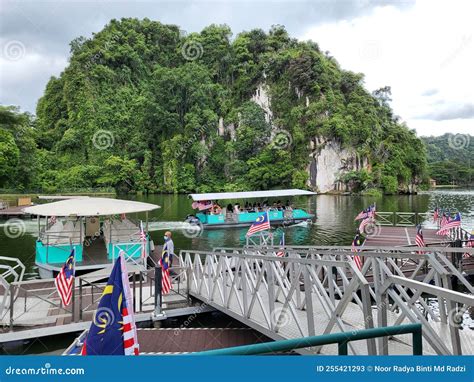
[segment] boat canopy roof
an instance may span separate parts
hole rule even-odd
[[[38,199],[52,200],[56,200],[75,199],[80,199],[89,198],[89,196],[77,195],[40,195],[39,194]]]
[[[24,208],[23,211],[29,214],[41,216],[102,216],[151,211],[161,207],[157,205],[133,201],[108,198],[90,197],[86,198],[68,199]]]
[[[281,197],[296,196],[300,196],[304,195],[308,196],[317,194],[314,192],[297,189],[287,189],[283,190],[254,191],[238,192],[211,193],[193,194],[188,195],[195,201],[223,200],[230,199],[241,199],[262,198]]]

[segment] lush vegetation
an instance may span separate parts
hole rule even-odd
[[[241,33],[234,37],[227,26],[210,25],[200,33],[183,34],[178,27],[148,20],[123,19],[112,21],[91,39],[81,37],[72,41],[69,65],[58,78],[51,78],[37,106],[36,119],[7,108],[2,108],[0,132],[0,188],[35,189],[50,192],[74,188],[113,187],[120,192],[175,192],[262,189],[281,187],[307,187],[311,141],[318,137],[334,138],[343,146],[356,148],[358,156],[368,158],[371,167],[344,176],[342,180],[355,190],[374,189],[395,192],[424,179],[426,167],[424,144],[393,113],[389,106],[391,88],[385,87],[371,94],[363,87],[363,75],[343,70],[328,52],[322,52],[315,42],[300,42],[290,37],[282,26],[275,26],[267,33],[259,29]],[[272,120],[267,119],[264,110],[250,99],[260,84],[266,84],[271,98]],[[274,139],[275,129],[283,130],[290,138],[286,145]]]
[[[437,185],[472,185],[474,182],[474,154],[474,137],[467,134],[444,134],[446,135],[435,137],[423,137],[423,141],[425,142],[427,149],[428,168],[430,177],[437,181]]]

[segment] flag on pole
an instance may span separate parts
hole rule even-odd
[[[146,252],[147,236],[144,230],[142,221],[140,221],[140,231],[141,249],[141,258],[146,258]]]
[[[64,306],[68,306],[71,301],[75,272],[75,266],[74,261],[75,255],[75,251],[73,248],[61,270],[56,277],[54,282],[59,295]]]
[[[280,257],[284,257],[285,255],[284,249],[285,243],[285,233],[283,232],[281,237],[280,240],[279,244],[280,248],[278,252],[277,251],[276,256]]]
[[[133,301],[129,296],[124,284],[128,284],[128,274],[124,279],[123,275],[124,271],[122,268],[123,256],[118,256],[103,292],[86,338],[81,351],[81,355],[138,355],[138,344],[135,339],[136,335],[134,326],[133,311]]]
[[[357,216],[356,216],[354,220],[359,220],[364,219],[368,217],[368,211],[366,210],[361,211]]]
[[[433,215],[433,222],[437,222],[439,218],[439,208],[437,207],[435,207]]]
[[[257,232],[259,232],[270,229],[270,221],[268,211],[263,214],[257,217],[257,218],[253,224],[252,224],[247,233],[246,236],[250,236]]]
[[[162,270],[162,294],[167,294],[170,292],[171,288],[171,281],[169,269],[169,255],[167,245],[167,243],[165,243],[160,261],[159,260]]]
[[[121,260],[121,267],[122,283],[124,291],[126,302],[126,309],[123,321],[124,327],[123,331],[124,341],[124,349],[125,355],[139,355],[139,347],[137,335],[137,330],[133,312],[133,305],[134,307],[133,297],[130,286],[129,281],[125,258],[125,252],[122,250],[119,255]],[[128,310],[130,306],[130,313]]]
[[[461,216],[459,212],[458,212],[454,218],[446,221],[445,225],[442,224],[440,229],[435,233],[438,235],[445,235],[449,233],[451,229],[462,226],[461,225]]]
[[[356,264],[356,265],[360,271],[362,268],[362,262],[361,258],[358,254],[359,250],[356,248],[359,247],[361,244],[360,235],[361,234],[357,233],[352,242],[351,251],[354,252],[353,259]]]
[[[466,248],[474,248],[474,229],[470,234],[470,236],[468,240],[465,245]],[[468,253],[464,253],[463,256],[463,258],[468,258],[472,256],[472,255]]]
[[[417,234],[416,232],[415,242],[418,247],[425,247],[426,245],[424,241],[423,235],[422,228],[420,224],[418,224],[416,228],[417,228]],[[419,251],[418,250],[418,254],[421,254],[425,252]]]
[[[442,216],[440,224],[441,229],[445,224],[447,224],[449,222],[449,218],[447,217],[445,213],[443,213]]]

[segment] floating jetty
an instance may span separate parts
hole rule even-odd
[[[277,257],[276,252],[282,248],[253,246],[241,248],[217,248],[212,251],[181,251],[172,272],[172,292],[162,296],[161,283],[156,283],[155,269],[129,271],[130,286],[134,297],[134,310],[137,322],[158,323],[171,317],[189,318],[213,310],[219,310],[271,340],[282,340],[415,323],[421,323],[423,327],[423,354],[474,354],[474,331],[463,325],[462,317],[471,314],[474,308],[474,289],[464,274],[457,269],[449,259],[452,253],[474,255],[474,249],[437,247],[422,248],[423,254],[416,253],[421,248],[387,247],[365,247],[359,254],[364,262],[360,271],[355,264],[350,247],[283,247],[286,257]],[[51,280],[20,281],[3,284],[3,299],[1,343],[54,334],[81,331],[88,328],[106,281],[84,275],[76,277],[72,306],[67,308],[61,307]],[[412,354],[414,350],[411,335],[405,335],[351,342],[348,347],[349,354]],[[338,354],[337,344],[298,349],[300,354]],[[465,289],[465,293],[453,291],[453,282]],[[156,353],[174,351],[161,348]]]

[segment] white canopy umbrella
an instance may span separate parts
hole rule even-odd
[[[62,200],[57,202],[43,204],[24,208],[23,211],[28,214],[40,216],[57,216],[62,217],[71,216],[101,216],[134,213],[151,211],[161,207],[154,204],[133,201],[108,198],[90,197],[88,198],[83,198]]]

